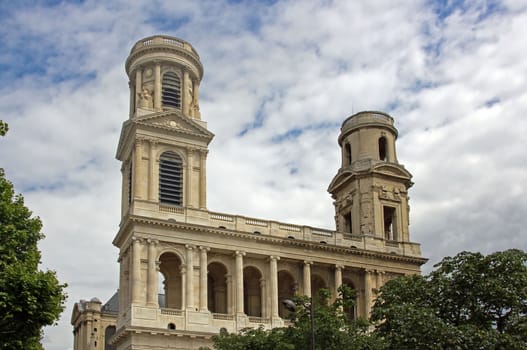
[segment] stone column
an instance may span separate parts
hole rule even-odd
[[[304,261],[303,274],[303,283],[304,295],[310,297],[311,297],[311,264],[313,264],[313,262],[309,261]]]
[[[189,96],[188,91],[190,80],[189,75],[187,71],[184,71],[183,78],[183,87],[181,93],[183,109],[183,114],[188,117],[190,116],[190,112],[189,108],[190,100]]]
[[[131,81],[128,82],[129,88],[129,93],[130,91],[129,98],[130,98],[129,105],[129,117],[131,117],[134,115],[135,109],[136,97],[135,88],[131,82]]]
[[[141,245],[141,239],[134,237],[132,239],[132,274],[131,278],[132,282],[132,295],[131,302],[134,304],[138,304],[141,300],[140,293],[141,287],[140,289],[141,279],[141,257],[140,253]]]
[[[150,147],[149,148],[149,165],[148,188],[148,199],[151,201],[155,201],[157,197],[156,195],[157,193],[154,178],[155,170],[157,166],[156,157],[157,144],[158,144],[157,140],[150,140],[149,143]]]
[[[201,115],[200,117],[199,100],[199,85],[197,79],[194,85],[194,112],[193,114],[194,118],[199,119],[200,119]]]
[[[134,199],[146,199],[146,194],[145,196],[146,188],[146,170],[143,163],[142,156],[143,156],[144,140],[138,138],[135,141],[135,146],[134,169],[133,179],[134,185]]]
[[[184,181],[184,185],[183,206],[187,206],[193,208],[195,203],[197,204],[197,200],[196,196],[198,195],[193,190],[194,181],[198,181],[193,175],[193,170],[195,163],[195,154],[196,148],[190,147],[187,150],[186,180],[188,181]]]
[[[156,254],[156,244],[159,243],[155,240],[148,239],[148,272],[147,295],[147,306],[158,308],[159,307],[158,300],[158,274]]]
[[[342,272],[343,266],[341,265],[335,265],[335,296],[338,297],[338,289],[342,284]]]
[[[138,95],[142,90],[142,69],[139,67],[136,72],[135,85],[134,99],[135,103],[135,112],[139,106],[139,102]]]
[[[233,314],[233,306],[234,302],[233,299],[232,280],[232,275],[226,275],[225,277],[226,281],[227,291],[227,305],[226,309],[228,314]]]
[[[244,314],[244,301],[243,278],[243,257],[245,254],[245,252],[237,251],[235,252],[236,280],[236,314]]]
[[[160,62],[156,62],[154,72],[155,72],[154,79],[154,108],[157,112],[158,111],[162,109],[161,102],[162,87],[161,80],[161,66]]]
[[[194,246],[190,245],[185,245],[186,249],[186,305],[187,309],[194,310],[194,294],[193,273],[193,254]]]
[[[208,299],[207,291],[208,293],[207,276],[207,253],[211,248],[201,246],[200,249],[200,311],[204,312],[208,311],[208,306],[207,304]]]
[[[371,275],[372,271],[370,270],[365,270],[364,275],[364,289],[365,305],[364,316],[365,318],[369,318],[371,309],[372,296]]]
[[[200,150],[200,181],[199,202],[199,207],[202,209],[206,209],[206,159],[208,151],[206,150]]]
[[[261,317],[266,317],[271,313],[267,311],[267,304],[268,306],[267,299],[266,286],[266,282],[264,278],[260,279],[260,283],[261,307]]]
[[[278,291],[278,280],[277,261],[281,258],[277,256],[270,256],[269,260],[270,264],[270,287],[271,299],[270,297],[271,305],[271,318],[279,318]]]
[[[118,260],[119,266],[119,276],[118,301],[118,305],[119,315],[120,315],[124,314],[125,310],[125,302],[123,290],[124,288],[124,284],[126,283],[125,276],[125,264],[124,266],[125,261],[123,257],[123,253],[120,253],[119,256]]]
[[[187,277],[186,279],[187,273],[187,265],[183,265],[180,267],[181,285],[181,309],[185,309],[186,307],[186,303],[187,285]]]

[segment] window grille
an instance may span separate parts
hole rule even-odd
[[[159,202],[174,205],[181,206],[183,197],[182,193],[183,185],[182,162],[181,157],[174,153],[170,152],[165,152],[160,157],[159,180]]]
[[[162,84],[162,102],[163,106],[167,106],[171,107],[180,108],[181,106],[181,85],[180,78],[174,72],[168,72],[163,75]]]

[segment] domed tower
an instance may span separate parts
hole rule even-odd
[[[395,143],[398,133],[395,127],[393,118],[386,113],[367,111],[354,114],[343,122],[338,140],[342,155],[342,164],[337,174],[332,181],[328,189],[334,199],[335,211],[335,218],[337,230],[346,234],[366,236],[386,242],[409,242],[409,209],[407,191],[412,186],[411,175],[397,160]]]
[[[203,74],[203,68],[196,50],[188,43],[178,38],[167,36],[153,36],[138,41],[132,48],[125,65],[126,72],[129,78],[130,96],[130,117],[123,125],[116,157],[122,162],[123,183],[122,194],[122,215],[151,213],[152,206],[165,206],[177,210],[185,207],[206,209],[206,157],[213,134],[207,130],[206,123],[201,120],[199,105],[199,87]]]

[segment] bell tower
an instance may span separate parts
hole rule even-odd
[[[130,106],[129,119],[124,122],[116,156],[122,163],[122,218],[128,214],[149,216],[158,211],[160,206],[176,211],[186,208],[206,209],[206,156],[208,152],[208,146],[214,135],[208,131],[206,123],[201,120],[199,105],[199,87],[203,74],[203,68],[196,50],[188,43],[178,38],[167,36],[153,36],[138,41],[132,48],[125,65],[126,72],[129,78],[130,98]]]
[[[338,140],[342,155],[342,162],[337,174],[332,181],[328,189],[334,199],[336,227],[338,231],[348,235],[370,237],[369,241],[377,246],[388,243],[409,242],[409,209],[407,191],[412,186],[411,175],[397,160],[395,143],[398,133],[395,127],[393,118],[386,113],[369,111],[354,114],[343,122]]]

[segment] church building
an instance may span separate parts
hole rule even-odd
[[[375,297],[374,291],[395,276],[420,273],[420,266],[427,260],[421,257],[420,246],[410,240],[408,191],[412,184],[411,175],[397,160],[396,145],[397,133],[393,118],[386,113],[369,111],[356,113],[343,121],[338,141],[342,155],[341,164],[335,164],[336,174],[327,187],[335,206],[335,229],[331,230],[214,211],[207,208],[206,169],[208,146],[214,137],[199,109],[199,90],[203,69],[198,53],[189,43],[174,37],[159,35],[140,40],[133,46],[125,64],[130,90],[129,118],[123,123],[116,156],[121,163],[122,183],[121,222],[113,243],[119,250],[119,290],[111,299],[103,304],[96,298],[75,303],[72,318],[75,350],[95,350],[198,349],[212,344],[211,338],[223,328],[232,333],[247,327],[281,327],[287,324],[287,312],[280,302],[295,295],[313,296],[322,288],[328,288],[334,297],[339,286],[345,284],[357,291],[357,303],[351,317],[368,317]]]

